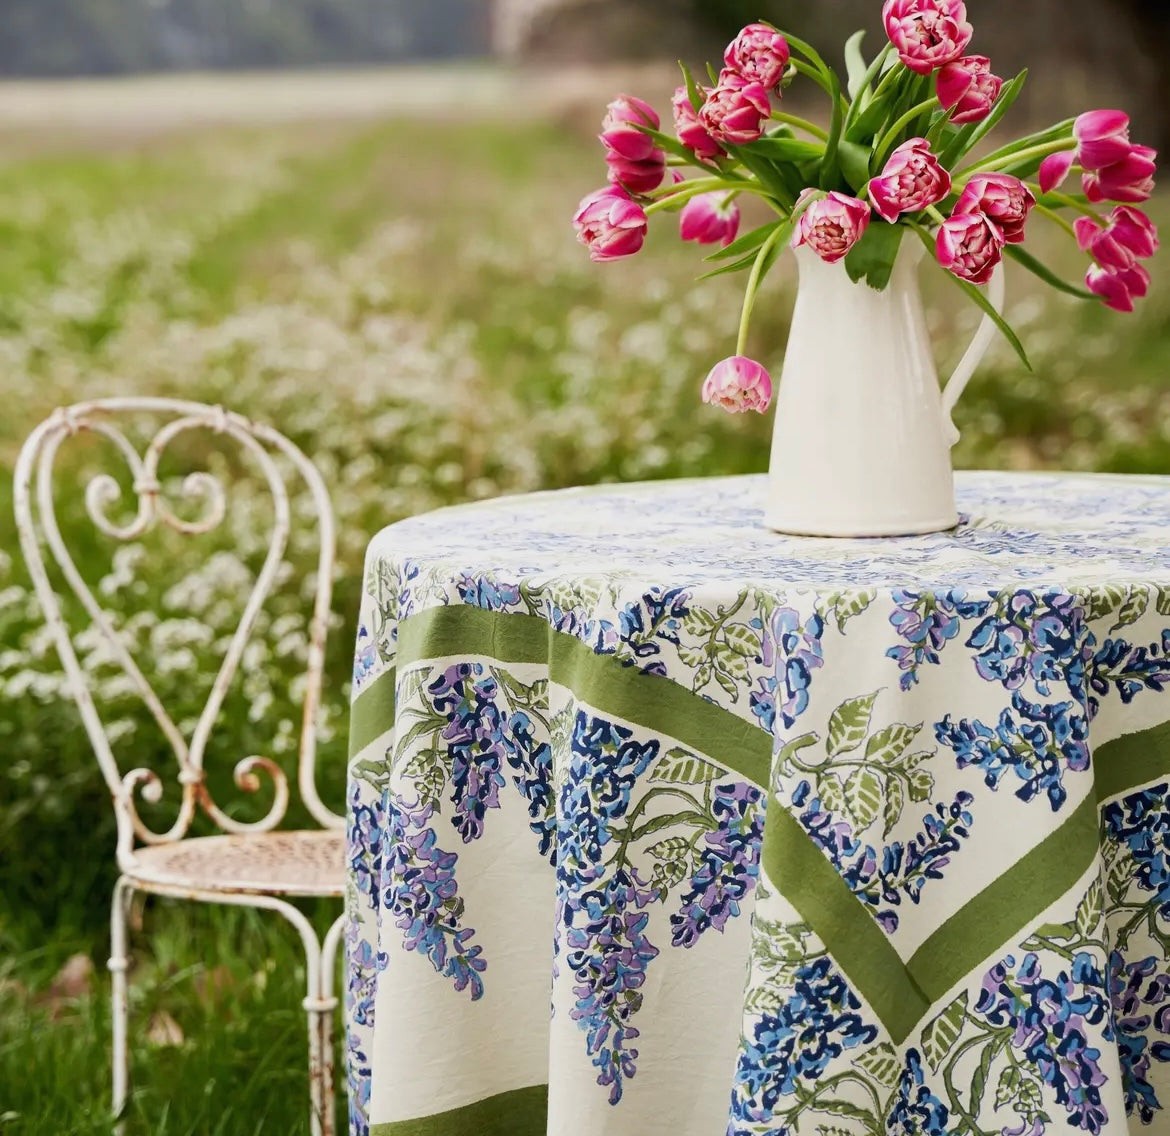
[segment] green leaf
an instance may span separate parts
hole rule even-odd
[[[956,276],[943,268],[944,275],[961,289],[992,321],[1011,345],[1027,370],[1031,372],[1033,368],[1019,339],[1014,331],[981,290],[973,284]],[[914,226],[927,247],[934,255],[934,243],[927,233],[919,227]]]
[[[845,782],[844,791],[847,809],[858,831],[868,828],[881,812],[883,804],[883,789],[884,779],[871,769],[862,767],[853,770]]]
[[[833,110],[828,140],[825,145],[821,169],[820,186],[828,191],[837,188],[841,175],[839,148],[842,137],[844,117],[839,81],[833,70],[825,68],[829,83]]]
[[[654,782],[668,782],[676,784],[702,784],[715,780],[726,773],[716,765],[680,747],[674,747],[658,758],[651,770],[649,781]]]
[[[934,789],[934,778],[927,770],[915,769],[909,778],[910,800],[916,803],[926,802],[930,799]]]
[[[849,278],[856,283],[864,280],[868,285],[878,291],[884,290],[889,281],[905,229],[900,225],[892,225],[875,219],[870,224],[861,238],[846,255],[844,262]]]
[[[856,118],[850,125],[845,135],[846,140],[863,145],[873,139],[886,120],[891,107],[892,93],[888,92],[874,99]],[[871,148],[867,144],[866,148],[867,156]]]
[[[1095,585],[1086,590],[1083,594],[1083,599],[1086,621],[1092,621],[1102,619],[1112,614],[1120,608],[1126,597],[1126,589],[1116,585]]]
[[[712,658],[716,668],[717,680],[719,675],[724,674],[734,681],[731,688],[725,687],[729,694],[734,694],[736,689],[735,683],[747,684],[750,676],[746,657],[729,645],[718,641],[713,647]]]
[[[905,793],[901,779],[897,777],[887,778],[885,796],[883,804],[883,839],[887,839],[901,817],[905,803]]]
[[[1156,609],[1158,613],[1163,616],[1170,616],[1170,587],[1162,586],[1157,589],[1156,600]]]
[[[696,279],[701,281],[727,274],[731,274],[749,269],[753,266],[757,257],[755,252],[736,261],[700,275]]]
[[[869,180],[869,163],[871,151],[868,147],[852,141],[843,140],[839,144],[839,157],[841,169],[846,181],[855,193],[859,193]]]
[[[899,1082],[902,1069],[902,1063],[893,1045],[885,1041],[866,1051],[853,1060],[854,1065],[861,1068],[872,1075],[877,1081],[887,1087],[892,1087]]]
[[[979,1115],[992,1064],[1002,1045],[998,1039],[986,1045],[982,1052],[979,1063],[972,1077],[970,1096],[972,1115]]]
[[[718,86],[719,82],[719,72],[708,62],[706,66],[710,81],[713,87]]]
[[[755,658],[760,655],[762,650],[760,634],[747,625],[731,623],[724,627],[723,634],[732,650],[748,658]]]
[[[922,729],[922,723],[915,725],[895,723],[873,734],[870,738],[865,751],[867,759],[880,764],[892,764],[904,753]]]
[[[826,148],[823,143],[807,141],[790,137],[766,136],[749,144],[753,152],[766,156],[770,160],[776,162],[800,162],[822,158]]]
[[[712,631],[716,628],[718,622],[715,616],[705,608],[696,606],[690,610],[683,620],[683,631],[690,636],[705,638]]]
[[[835,776],[826,776],[818,781],[816,788],[816,794],[820,800],[822,808],[828,815],[837,816],[847,812],[843,790],[840,782]]]
[[[652,857],[659,860],[670,861],[689,856],[690,845],[687,839],[681,836],[673,836],[660,841],[647,848],[646,852]]]
[[[872,603],[876,599],[877,593],[875,589],[858,589],[836,598],[834,606],[834,613],[839,632],[844,634],[846,622],[867,610]]]
[[[1076,927],[1081,936],[1086,937],[1091,936],[1098,926],[1104,913],[1104,901],[1102,884],[1099,878],[1093,880],[1077,907],[1075,918]]]
[[[868,71],[867,65],[861,50],[861,46],[866,34],[865,30],[860,30],[852,35],[846,42],[844,48],[844,53],[847,75],[847,88],[850,99],[856,100],[865,88]]]
[[[924,1029],[921,1036],[923,1054],[933,1071],[937,1071],[952,1049],[961,1032],[966,1018],[967,1008],[967,995],[965,991],[957,997],[937,1016]]]
[[[1021,246],[1013,244],[1005,246],[1004,253],[1050,286],[1079,299],[1092,300],[1096,298],[1092,293],[1068,283],[1047,267],[1031,254],[1026,252]]]
[[[683,664],[692,669],[701,666],[707,658],[707,653],[704,644],[704,649],[699,649],[683,643],[677,647],[678,657]]]
[[[828,728],[828,754],[834,757],[850,752],[860,746],[868,731],[873,707],[879,692],[845,701],[835,708],[830,717]]]
[[[716,251],[704,258],[708,261],[721,260],[736,257],[755,252],[782,222],[778,221],[760,226],[733,242],[725,248]]]
[[[763,155],[753,153],[750,147],[729,146],[728,150],[732,157],[740,161],[757,179],[764,190],[786,209],[791,209],[795,196],[779,170]]]
[[[735,701],[738,699],[739,691],[734,679],[729,676],[720,670],[716,670],[714,677],[719,686]]]
[[[705,98],[701,89],[688,67],[683,61],[679,60],[679,64],[688,93],[688,97],[693,109],[697,113],[705,102]]]
[[[1000,1109],[1014,1101],[1019,1091],[1021,1076],[1018,1066],[1008,1065],[1001,1072],[998,1083],[995,1101],[995,1108]]]
[[[1117,620],[1110,630],[1111,633],[1137,622],[1147,611],[1149,604],[1149,593],[1144,586],[1138,585],[1129,590],[1129,594],[1118,614]]]

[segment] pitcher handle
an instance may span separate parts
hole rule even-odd
[[[960,439],[960,433],[953,423],[952,414],[956,404],[994,339],[997,329],[990,315],[985,314],[970,345],[958,364],[942,393],[943,430],[948,446],[954,446]],[[998,315],[1002,313],[1005,296],[1004,267],[1000,265],[996,269],[987,286],[988,300]]]

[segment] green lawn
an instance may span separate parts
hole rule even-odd
[[[113,842],[109,809],[16,560],[8,481],[18,442],[53,405],[99,394],[152,393],[217,401],[281,427],[301,442],[328,478],[343,533],[321,768],[331,801],[340,806],[349,654],[364,539],[387,521],[447,502],[584,482],[764,470],[771,420],[731,419],[698,403],[698,388],[711,363],[733,351],[741,278],[692,283],[702,262],[661,223],[645,254],[621,265],[591,266],[567,224],[575,203],[604,172],[590,131],[551,123],[518,126],[394,122],[186,132],[150,141],[46,149],[0,142],[0,345],[8,412],[0,418],[0,998],[0,1135],[106,1133],[105,937]],[[294,937],[270,920],[161,903],[148,908],[138,942],[134,1010],[137,1078],[130,1131],[161,1136],[305,1132],[305,1045]],[[1170,472],[1170,301],[1159,269],[1152,298],[1130,318],[1009,283],[1009,311],[1036,364],[1027,376],[1002,344],[960,404],[958,465]],[[112,548],[92,535],[73,496],[61,506],[93,579],[109,575],[111,605],[157,613],[135,633],[183,715],[197,713],[209,650],[201,646],[171,584],[210,589],[206,554],[159,543],[170,575],[164,585],[129,560],[111,573]],[[280,645],[304,620],[291,591],[260,627],[267,653],[233,703],[218,754],[262,752],[291,711],[287,686],[299,654]],[[760,296],[750,350],[778,372],[791,302],[793,265],[784,259]],[[975,319],[941,278],[927,291],[942,364],[955,361]],[[158,755],[159,741],[110,682],[104,689],[128,768]],[[77,951],[100,964],[92,993],[52,991],[53,975]],[[181,1045],[148,1042],[147,1025],[165,1012],[179,1025]],[[246,710],[263,694],[271,713],[252,724]],[[250,572],[259,546],[246,538],[238,563]],[[1075,249],[1052,247],[1050,259],[1076,265]],[[194,616],[212,626],[219,617],[209,600]],[[66,470],[80,472],[98,455],[86,449]]]

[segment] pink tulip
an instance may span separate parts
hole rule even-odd
[[[679,141],[700,159],[706,161],[722,156],[725,152],[718,142],[707,133],[690,101],[688,89],[683,85],[676,89],[672,101],[672,106],[676,131]],[[705,97],[710,93],[706,89],[700,88]]]
[[[1074,221],[1074,229],[1081,249],[1089,253],[1098,264],[1106,268],[1121,270],[1133,266],[1137,260],[1152,257],[1159,247],[1157,228],[1142,211],[1126,206],[1119,206],[1113,210],[1103,229],[1094,218],[1083,216]]]
[[[746,26],[727,48],[724,57],[726,68],[749,81],[758,83],[768,90],[776,89],[780,84],[789,60],[790,53],[788,44],[783,35],[765,24],[756,23]]]
[[[1085,170],[1096,170],[1119,162],[1127,157],[1131,148],[1129,137],[1129,117],[1123,112],[1116,110],[1097,110],[1081,114],[1074,123],[1073,134],[1077,142],[1077,161]]]
[[[1041,191],[1046,194],[1059,187],[1065,181],[1075,161],[1075,153],[1071,150],[1059,152],[1048,156],[1041,162],[1038,174],[1038,179]]]
[[[680,217],[680,236],[683,241],[691,241],[701,244],[721,244],[725,247],[733,242],[740,226],[740,211],[738,206],[728,194],[716,191],[691,198],[683,208]]]
[[[703,383],[701,395],[703,402],[718,406],[731,413],[751,411],[766,412],[772,398],[772,384],[768,371],[759,363],[749,358],[736,355],[723,360],[714,366]]]
[[[609,186],[589,194],[582,200],[573,219],[579,242],[589,247],[591,260],[601,263],[632,255],[639,251],[646,237],[648,220],[644,211],[621,187]]]
[[[1029,213],[1036,203],[1035,198],[1022,181],[1012,175],[992,173],[976,175],[969,180],[953,210],[954,215],[982,214],[992,221],[1008,244],[1022,243],[1025,238],[1024,230]]]
[[[800,216],[792,242],[794,248],[806,245],[827,263],[834,263],[842,259],[863,235],[870,221],[871,213],[870,206],[865,202],[834,191],[810,204]]]
[[[883,10],[883,18],[887,34],[904,65],[918,74],[927,75],[960,57],[972,38],[973,29],[966,19],[966,8],[962,0],[886,0]]]
[[[1002,251],[1005,241],[999,229],[984,214],[958,214],[952,216],[939,227],[936,243],[937,256],[941,265],[960,278],[976,284],[987,284],[1002,258]]]
[[[658,115],[649,104],[633,96],[622,95],[609,104],[599,137],[605,147],[609,181],[635,194],[647,193],[661,185],[666,169],[666,155],[639,126],[659,129],[660,122]]]
[[[936,80],[937,96],[942,107],[950,112],[950,121],[957,126],[978,122],[986,118],[1000,94],[1004,80],[990,72],[990,59],[982,56],[967,56],[944,65],[938,72]]]
[[[1150,280],[1149,273],[1138,264],[1124,269],[1114,269],[1095,264],[1089,268],[1086,277],[1086,287],[1100,298],[1107,307],[1117,311],[1130,312],[1134,311],[1134,300],[1146,296]]]
[[[881,175],[870,180],[868,194],[876,212],[889,223],[895,223],[901,213],[919,211],[944,199],[951,191],[951,177],[932,152],[925,138],[914,138],[897,147],[888,159]]]
[[[1090,201],[1095,203],[1107,200],[1131,204],[1139,204],[1149,199],[1154,189],[1154,175],[1156,171],[1156,151],[1149,147],[1134,145],[1123,160],[1100,169],[1087,172],[1082,176],[1083,190]]]
[[[719,83],[709,94],[698,114],[700,124],[712,138],[721,143],[741,145],[755,141],[761,137],[771,113],[771,107],[767,90],[761,83],[747,80],[725,69],[719,77]]]

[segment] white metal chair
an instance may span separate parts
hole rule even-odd
[[[162,398],[110,398],[59,409],[31,433],[19,455],[15,475],[15,513],[22,550],[91,743],[112,796],[116,814],[118,879],[112,900],[110,969],[113,989],[113,1105],[116,1118],[122,1116],[128,1091],[126,938],[128,901],[135,891],[205,902],[258,907],[278,912],[299,931],[306,953],[311,1125],[314,1136],[332,1136],[334,1130],[332,1021],[337,1002],[332,986],[343,917],[337,919],[320,942],[306,915],[287,900],[291,897],[339,897],[344,891],[344,819],[323,805],[315,785],[316,732],[335,547],[333,514],[322,477],[302,451],[278,432],[219,407]],[[63,441],[83,430],[109,438],[128,463],[138,513],[126,525],[113,523],[105,511],[121,496],[117,481],[103,473],[86,487],[86,508],[96,527],[118,541],[135,540],[158,522],[182,534],[208,533],[224,519],[227,501],[222,482],[208,471],[189,474],[180,491],[203,506],[198,520],[181,520],[166,501],[158,476],[160,458],[175,439],[201,429],[230,437],[259,465],[273,499],[274,521],[268,552],[216,677],[209,698],[189,739],[177,728],[79,572],[57,525],[52,488],[53,467]],[[235,784],[246,792],[258,791],[261,772],[273,781],[274,799],[265,817],[252,823],[240,822],[219,809],[205,786],[204,753],[258,616],[276,581],[291,529],[290,497],[274,455],[282,455],[310,488],[320,537],[298,760],[298,787],[304,807],[321,828],[307,831],[279,830],[291,795],[284,771],[267,756],[247,756],[235,766]],[[175,753],[180,798],[177,817],[165,833],[151,830],[139,816],[135,795],[154,803],[162,800],[163,782],[155,771],[139,767],[121,775],[48,573],[41,542],[47,546],[63,578],[133,684]],[[116,422],[121,415],[147,412],[169,417],[140,454]],[[187,836],[199,809],[216,824],[220,835]]]

